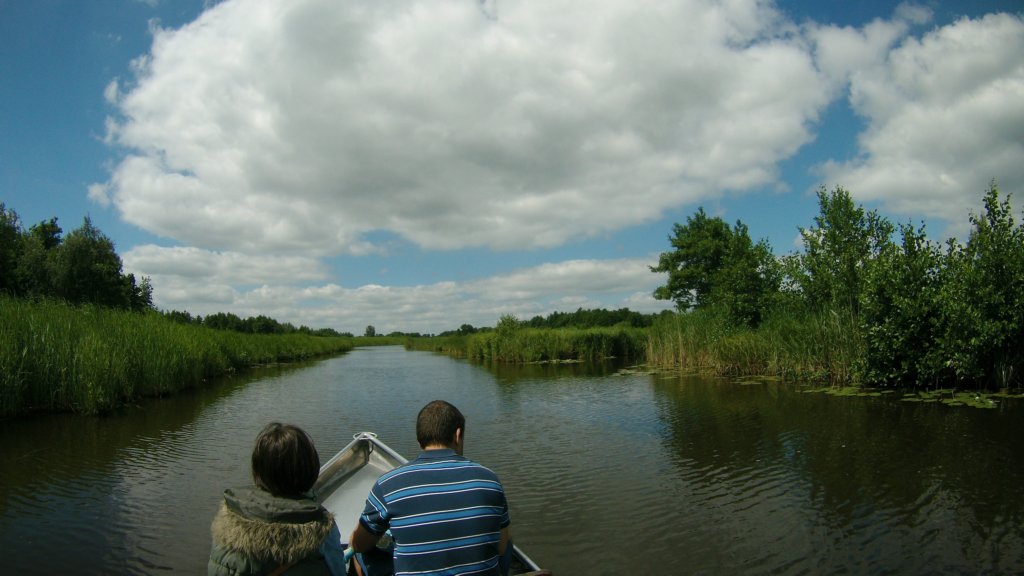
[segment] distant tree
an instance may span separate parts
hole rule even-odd
[[[124,287],[128,308],[135,311],[143,311],[153,308],[153,291],[151,283],[148,277],[144,277],[137,283],[134,274],[129,274],[123,277]]]
[[[372,325],[368,325],[365,330],[364,332],[364,336],[368,337],[372,337],[376,336],[376,330],[374,326]]]
[[[184,311],[171,310],[171,311],[162,312],[165,317],[175,322],[185,324],[201,323],[188,312]]]
[[[255,317],[250,317],[242,322],[242,331],[257,334],[270,334],[284,332],[277,321],[264,315],[259,315]]]
[[[232,313],[227,313],[220,312],[208,315],[203,320],[203,325],[211,328],[223,330],[243,331],[243,322],[241,318]]]

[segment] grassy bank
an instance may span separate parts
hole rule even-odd
[[[647,362],[652,366],[729,376],[774,376],[804,380],[826,381],[835,384],[847,384],[857,381],[857,371],[864,358],[864,344],[855,318],[829,313],[815,314],[789,311],[772,315],[757,329],[730,326],[725,316],[708,310],[685,314],[677,314],[658,320],[647,333]]]
[[[410,339],[407,343],[407,347],[420,350],[428,350],[476,360],[513,363],[547,362],[552,361],[595,361],[613,357],[643,361],[645,353],[645,330],[640,328],[619,327],[603,328],[564,328],[554,329],[505,326],[493,331],[483,332],[462,336]]]
[[[0,297],[0,416],[43,410],[95,413],[106,411],[141,397],[163,395],[199,385],[210,378],[255,365],[290,361],[349,350],[353,339],[318,337],[301,334],[277,335],[253,335],[175,323],[155,313],[139,313],[95,307],[75,307],[52,301],[36,302]]]

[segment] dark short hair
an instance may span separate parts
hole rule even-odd
[[[318,454],[309,435],[297,426],[272,422],[258,434],[252,456],[252,475],[256,486],[276,496],[296,496],[306,493],[311,489],[319,474],[320,462]]]
[[[465,417],[454,405],[442,400],[434,400],[422,408],[418,414],[416,428],[417,440],[421,447],[438,444],[451,447],[457,429],[462,429],[465,434]]]

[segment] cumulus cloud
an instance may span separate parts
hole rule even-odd
[[[812,139],[811,127],[828,101],[824,80],[808,52],[767,1],[551,0],[504,3],[449,0],[426,3],[397,0],[357,3],[322,0],[229,0],[214,6],[181,30],[156,29],[151,53],[136,63],[137,77],[120,88],[113,138],[126,152],[107,183],[111,199],[126,220],[161,236],[216,250],[300,252],[325,255],[367,250],[365,234],[386,230],[426,248],[455,249],[470,246],[500,248],[547,247],[657,219],[665,210],[727,191],[779,185],[777,164]]]
[[[827,163],[820,168],[826,181],[847,185],[859,199],[879,201],[887,211],[918,217],[938,218],[952,223],[954,232],[967,225],[967,213],[980,210],[980,199],[990,179],[1017,187],[1024,179],[1024,62],[1024,22],[1018,15],[994,14],[977,19],[962,19],[917,38],[908,37],[878,65],[863,67],[850,76],[850,103],[868,124],[859,139],[860,154],[852,160]]]
[[[920,5],[902,4],[890,15],[857,28],[787,21],[770,0],[527,0],[512,2],[469,0],[341,2],[330,0],[228,0],[207,3],[202,16],[178,30],[152,23],[153,48],[132,62],[132,75],[110,81],[103,95],[113,109],[106,140],[119,150],[109,178],[88,188],[92,201],[116,207],[124,220],[179,246],[136,246],[124,256],[126,270],[152,277],[158,306],[204,314],[221,311],[360,332],[368,324],[389,330],[436,332],[463,323],[491,326],[502,313],[526,318],[574,308],[621,307],[652,313],[671,306],[649,295],[664,279],[649,272],[647,258],[560,261],[470,280],[403,286],[344,286],[327,264],[333,255],[387,255],[389,241],[431,254],[437,250],[550,248],[654,221],[667,212],[736,192],[784,187],[778,165],[814,139],[821,113],[841,97],[866,121],[855,159],[835,159],[817,167],[824,183],[845,185],[860,199],[881,201],[888,211],[963,221],[989,179],[1019,183],[1024,175],[1024,26],[1019,16],[993,15],[922,31],[933,15]]]
[[[445,281],[427,285],[389,286],[370,284],[350,289],[324,281],[324,269],[317,261],[301,257],[248,257],[238,253],[205,251],[193,248],[167,248],[149,245],[132,249],[123,256],[126,270],[152,279],[159,308],[178,309],[201,315],[229,311],[244,317],[262,314],[298,325],[335,328],[359,334],[370,323],[380,331],[435,333],[469,323],[478,326],[493,326],[502,314],[512,314],[522,319],[578,308],[627,308],[644,313],[656,312],[673,307],[670,302],[655,300],[649,295],[665,278],[649,271],[657,257],[608,260],[575,260],[546,264],[464,282]]]

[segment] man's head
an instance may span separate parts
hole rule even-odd
[[[273,422],[266,426],[258,435],[252,455],[252,471],[254,482],[259,488],[277,496],[297,496],[309,492],[318,477],[320,465],[319,457],[311,439],[303,430],[295,426]]]
[[[418,442],[422,448],[442,446],[455,449],[458,453],[462,453],[462,441],[465,429],[465,418],[455,406],[443,400],[435,400],[424,406],[418,414],[416,430]]]

